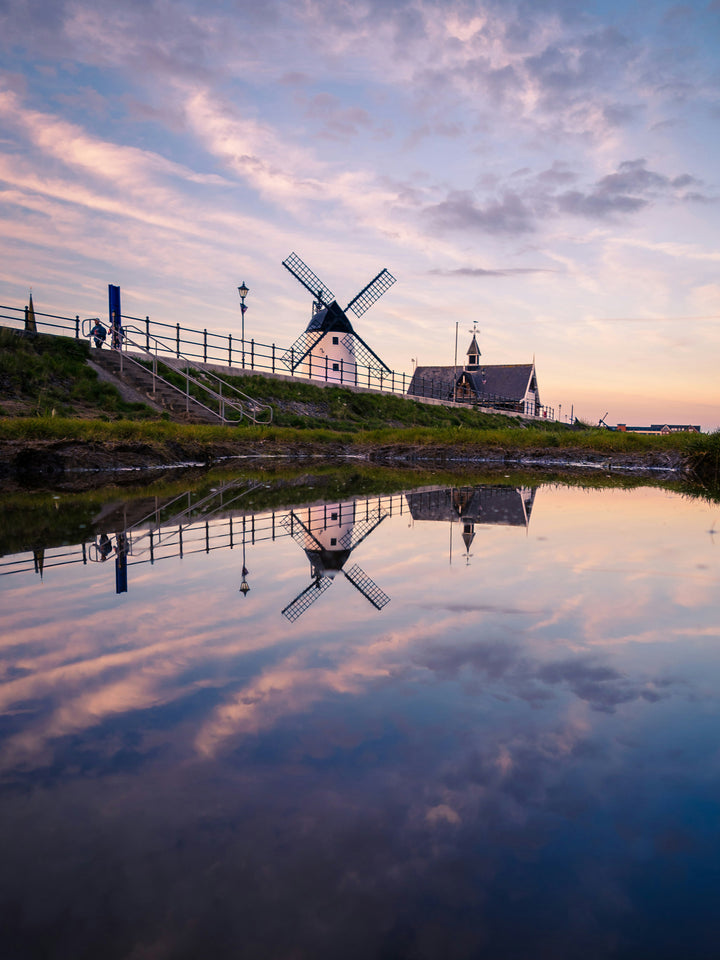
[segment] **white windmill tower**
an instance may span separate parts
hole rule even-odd
[[[385,268],[372,280],[342,310],[329,289],[294,252],[282,264],[314,297],[312,317],[305,331],[281,358],[293,373],[299,372],[315,378],[344,383],[358,384],[358,366],[368,367],[368,374],[381,379],[384,373],[391,373],[390,369],[354,330],[346,311],[350,311],[357,317],[361,316],[397,281]]]

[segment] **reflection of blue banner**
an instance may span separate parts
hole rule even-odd
[[[120,286],[108,284],[109,300],[109,314],[110,326],[119,329],[121,324]]]

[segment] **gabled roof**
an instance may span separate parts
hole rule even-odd
[[[440,399],[452,399],[455,379],[456,368],[443,366],[417,366],[414,372],[407,393],[411,395],[429,397]],[[460,374],[462,368],[458,367],[456,372]]]
[[[407,391],[409,395],[432,397],[440,399],[452,399],[455,382],[465,378],[470,381],[473,389],[479,399],[483,397],[522,401],[526,396],[535,376],[534,364],[494,365],[485,364],[476,369],[466,369],[450,366],[426,366],[416,368]]]
[[[462,372],[462,378],[470,381],[477,396],[500,397],[512,400],[523,400],[526,396],[534,376],[534,364],[514,364],[512,365],[483,365],[477,370],[466,370]]]

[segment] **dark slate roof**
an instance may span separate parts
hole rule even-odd
[[[536,490],[508,487],[483,486],[471,488],[455,488],[436,491],[427,491],[407,493],[406,497],[413,519],[431,521],[457,521],[480,524],[525,525],[529,521]]]
[[[518,401],[524,400],[534,372],[534,364],[484,365],[466,371],[463,367],[443,366],[417,366],[407,391],[408,395],[432,397],[439,399],[452,399],[455,379],[464,376],[470,378],[478,398],[500,398]]]
[[[418,366],[415,370],[407,391],[408,395],[428,397],[439,399],[452,399],[456,368],[443,366]],[[458,374],[462,368],[458,366],[457,370]]]
[[[354,333],[350,320],[339,306],[336,300],[326,307],[321,309],[314,314],[309,323],[306,332],[320,331],[326,333],[331,331],[336,332]]]
[[[481,365],[479,369],[464,371],[465,377],[470,379],[478,398],[486,397],[497,397],[514,400],[521,400],[525,397],[533,375],[533,364],[514,364],[512,365]]]

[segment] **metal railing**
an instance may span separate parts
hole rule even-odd
[[[408,392],[414,377],[403,372],[387,371],[376,365],[365,365],[327,356],[320,359],[309,354],[296,370],[293,348],[286,348],[222,334],[152,320],[147,316],[143,318],[122,315],[123,328],[129,321],[139,340],[134,344],[148,353],[152,352],[151,343],[162,344],[161,350],[165,355],[190,363],[194,362],[232,368],[248,375],[254,373],[280,375],[306,381],[322,382],[329,385],[362,388],[377,392],[390,393],[419,401],[426,400],[461,407],[476,406],[554,420],[554,409],[545,405],[535,409],[533,403],[503,396],[485,395],[479,398],[453,398],[453,384],[444,379],[415,378],[412,394]],[[34,310],[37,332],[62,333],[80,338],[86,324],[93,322],[95,318],[81,321],[79,317],[62,317]],[[26,309],[0,305],[0,322],[22,328]]]
[[[120,356],[120,369],[122,374],[124,364],[129,362],[151,374],[154,394],[158,380],[167,387],[183,395],[186,412],[190,412],[191,405],[200,408],[226,425],[235,424],[246,418],[257,424],[268,424],[272,422],[272,407],[255,400],[211,371],[198,367],[182,354],[179,366],[167,364],[173,371],[184,379],[184,390],[158,373],[159,354],[168,357],[168,346],[159,339],[147,333],[143,344],[133,337],[143,336],[143,331],[133,326],[124,326],[122,330],[123,347],[118,352]],[[150,357],[151,366],[150,370],[127,351],[128,345]],[[191,394],[191,384],[208,400],[213,402],[216,409]]]

